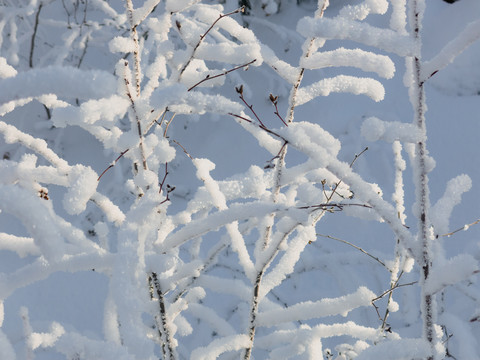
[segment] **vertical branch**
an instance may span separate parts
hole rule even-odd
[[[252,352],[256,328],[256,318],[258,311],[259,296],[262,278],[265,268],[278,252],[278,245],[275,250],[271,252],[271,258],[257,273],[253,291],[252,303],[250,310],[250,322],[249,333],[250,345],[245,351],[243,358],[245,360],[249,360]],[[280,191],[282,174],[285,163],[285,159],[288,145],[284,143],[278,155],[278,159],[275,168],[274,181],[272,195],[272,202],[277,203]],[[286,125],[293,123],[293,116],[296,103],[296,98],[301,81],[302,81],[305,69],[301,68],[298,75],[297,80],[291,91],[289,101],[289,112],[286,119]],[[263,250],[266,250],[270,242],[274,217],[274,213],[265,218],[266,226],[262,235],[263,239]],[[317,17],[323,17],[324,12],[329,3],[329,0],[318,0],[318,9],[315,15]],[[312,38],[303,56],[309,56],[313,50],[314,46],[315,38]]]
[[[39,16],[43,6],[43,2],[40,2],[37,11],[35,15],[35,21],[34,28],[31,40],[30,48],[29,61],[29,67],[33,69],[33,57],[37,32],[39,23]]]
[[[414,122],[417,127],[419,132],[423,135],[421,140],[415,144],[415,153],[416,201],[419,217],[419,238],[421,249],[421,260],[422,274],[421,283],[422,287],[421,306],[423,321],[423,337],[430,343],[432,351],[434,355],[436,346],[434,327],[436,319],[435,306],[435,299],[434,295],[427,293],[425,289],[425,284],[429,277],[432,264],[431,243],[432,238],[430,228],[429,210],[430,206],[429,197],[428,174],[429,170],[427,166],[428,156],[426,145],[426,134],[425,111],[426,113],[424,83],[421,77],[422,66],[421,57],[421,31],[423,12],[425,5],[424,0],[411,0],[411,22],[413,30],[413,35],[419,50],[416,56],[411,61],[411,68],[413,72],[413,82],[410,89],[412,104],[414,108]],[[431,355],[427,360],[433,360],[435,356]]]
[[[403,225],[405,225],[404,202],[403,177],[403,172],[406,166],[401,154],[402,146],[399,141],[394,141],[392,145],[395,162],[395,191],[393,197],[396,207],[398,217]],[[393,266],[391,269],[390,288],[392,290],[396,287],[403,273],[403,266],[407,255],[400,242],[397,238],[395,249],[395,256]],[[387,320],[390,312],[389,310],[389,306],[393,298],[393,291],[390,290],[387,300],[387,308],[384,315],[382,323],[382,329],[385,330],[387,324]]]
[[[29,60],[29,67],[33,69],[33,60],[35,45],[36,38],[38,29],[40,13],[43,7],[43,2],[40,2],[37,11],[35,15],[35,21],[33,33],[31,39],[30,47]],[[45,110],[47,114],[47,119],[51,119],[51,114],[50,109],[46,106],[44,105]]]
[[[282,175],[285,164],[285,159],[287,152],[287,146],[284,146],[280,152],[275,169],[274,180],[275,181],[272,193],[272,201],[277,203],[277,199],[280,192]],[[286,119],[287,125],[293,122],[294,112],[296,105],[298,90],[303,79],[305,68],[300,68],[297,79],[290,93],[289,100],[289,107]],[[329,0],[318,0],[318,8],[315,14],[315,17],[319,18],[323,17],[324,12],[329,4]],[[314,49],[315,42],[315,38],[307,39],[308,47],[304,51],[302,57],[309,57]],[[264,235],[264,247],[268,246],[269,239],[271,235],[271,224],[266,229]]]
[[[136,107],[135,100],[131,92],[130,87],[130,82],[128,78],[129,69],[128,68],[128,61],[125,60],[124,64],[125,68],[124,77],[124,81],[126,90],[126,94],[130,101],[133,114],[135,118],[138,133],[139,137],[139,145],[142,161],[142,165],[144,170],[148,169],[146,158],[144,145],[143,138],[143,133],[141,125],[141,121],[138,113]]]
[[[131,28],[132,37],[134,44],[134,51],[135,73],[135,77],[136,97],[140,96],[141,71],[140,64],[140,55],[138,35],[136,28],[137,28],[137,24],[135,24],[133,15],[134,11],[133,7],[132,0],[126,0],[127,13]]]
[[[303,79],[305,68],[301,67],[299,71],[296,82],[291,90],[289,100],[289,106],[288,113],[286,119],[287,124],[292,123],[294,116],[294,111],[296,106],[298,90]],[[318,0],[318,8],[315,14],[315,18],[322,18],[326,9],[329,4],[329,0]],[[315,42],[316,38],[312,37],[312,38],[306,40],[304,47],[307,43],[309,45],[305,48],[303,52],[302,57],[309,57],[314,50]]]
[[[160,318],[156,317],[158,330],[161,341],[161,345],[164,359],[175,360],[176,356],[174,348],[174,341],[172,337],[172,332],[168,323],[166,307],[164,295],[159,281],[156,273],[152,272],[149,277],[150,292],[153,299],[153,292],[154,294],[153,287],[156,293],[159,306]]]
[[[253,292],[252,304],[250,310],[250,316],[248,336],[250,345],[246,348],[243,357],[244,360],[250,360],[252,352],[256,329],[256,318],[258,313],[259,297],[261,282],[263,275],[263,269],[258,272],[255,282]]]

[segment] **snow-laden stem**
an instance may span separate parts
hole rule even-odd
[[[256,328],[256,320],[258,313],[259,298],[260,288],[264,271],[263,269],[258,272],[255,281],[253,292],[252,305],[251,303],[250,314],[249,329],[248,333],[249,341],[249,346],[245,350],[243,358],[245,360],[250,360],[255,336]]]
[[[164,359],[175,360],[176,358],[176,354],[174,348],[174,341],[172,337],[172,332],[168,324],[167,312],[164,295],[159,281],[156,273],[152,272],[149,277],[149,282],[152,283],[155,290],[159,307],[160,319],[156,316],[158,330],[160,338],[163,355]],[[152,286],[150,283],[151,291],[153,291]]]
[[[148,170],[143,137],[143,133],[141,125],[141,120],[136,107],[135,99],[131,92],[130,87],[130,82],[128,78],[129,71],[128,66],[128,61],[125,60],[124,64],[125,68],[124,79],[126,94],[130,102],[134,118],[135,118],[135,125],[136,125],[139,138],[139,145],[143,169]],[[138,170],[136,162],[134,166],[137,173]]]
[[[140,64],[140,57],[139,42],[137,30],[136,31],[137,25],[134,21],[134,12],[132,0],[126,0],[127,15],[130,23],[131,29],[132,39],[134,43],[134,48],[133,55],[134,53],[135,71],[135,77],[136,97],[140,96],[141,71]]]
[[[418,210],[419,222],[419,232],[418,237],[421,248],[421,255],[418,257],[421,261],[422,274],[421,283],[422,288],[421,301],[421,307],[423,322],[423,337],[430,344],[433,355],[435,353],[435,334],[434,327],[436,319],[435,306],[435,296],[426,292],[425,285],[429,277],[432,264],[431,243],[429,211],[430,207],[429,196],[428,174],[429,170],[427,166],[428,158],[428,154],[426,146],[426,132],[425,113],[426,111],[424,82],[422,79],[422,63],[419,51],[413,59],[409,59],[412,63],[413,79],[410,90],[412,104],[414,108],[414,123],[422,135],[422,140],[415,144],[415,170],[414,172],[416,188],[416,205]],[[423,12],[425,5],[424,0],[412,0],[411,5],[412,16],[411,21],[412,25],[413,35],[419,49],[421,48],[421,31]],[[434,359],[432,354],[427,360]]]
[[[245,7],[243,6],[231,12],[224,14],[220,14],[219,16],[206,31],[203,35],[200,35],[200,39],[199,40],[191,52],[191,54],[189,58],[185,64],[184,64],[179,72],[178,79],[180,79],[189,65],[195,57],[197,51],[200,46],[207,35],[213,28],[216,24],[219,21],[223,18],[226,17],[239,13],[243,13],[245,9]],[[180,32],[180,28],[181,24],[177,23],[177,27]]]
[[[285,159],[287,152],[288,146],[284,145],[280,151],[275,168],[274,181],[274,185],[272,193],[272,201],[277,202],[279,193],[280,193],[282,173],[285,165]],[[293,122],[294,116],[294,111],[296,106],[298,90],[303,79],[305,68],[301,67],[298,72],[297,78],[294,85],[291,90],[288,103],[289,105],[286,121],[287,125]],[[306,40],[305,44],[309,44],[304,49],[301,58],[309,57],[314,50],[315,44],[315,37]],[[329,4],[329,0],[318,0],[318,7],[314,17],[321,18]],[[271,225],[266,227],[264,234],[264,247],[267,247],[271,234]]]
[[[405,162],[401,155],[402,147],[400,141],[395,141],[392,145],[395,163],[395,191],[393,197],[399,220],[400,219],[401,223],[405,225],[406,216],[405,215],[403,181],[403,172],[405,169]],[[407,254],[401,242],[397,238],[395,249],[395,256],[392,269],[390,269],[391,273],[390,280],[390,289],[393,290],[397,285],[403,273],[403,269]],[[390,312],[389,307],[393,299],[393,291],[390,290],[387,301],[387,307],[382,322],[381,330],[385,330],[387,325],[387,320]]]

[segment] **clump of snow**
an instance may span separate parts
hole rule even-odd
[[[369,78],[364,78],[342,75],[338,75],[338,76],[321,80],[311,85],[299,89],[297,95],[298,97],[297,106],[302,105],[310,101],[319,96],[327,96],[333,93],[351,93],[357,95],[366,95],[376,102],[383,100],[385,94],[385,90],[382,84],[377,80]]]
[[[319,301],[313,302],[309,301],[300,303],[285,309],[272,310],[258,314],[258,324],[269,327],[281,323],[293,321],[312,319],[312,318],[336,315],[346,316],[351,311],[356,308],[364,306],[369,306],[376,295],[371,291],[365,287],[360,287],[356,292],[336,298],[325,298]]]
[[[390,301],[388,305],[388,310],[391,312],[397,312],[399,309],[399,304],[395,301],[392,299],[390,299]]]
[[[286,128],[280,129],[278,132],[282,135],[286,136],[287,140],[296,147],[305,150],[314,151],[319,148],[324,148],[331,157],[336,157],[340,151],[341,145],[340,141],[318,125],[310,122],[296,122],[291,124]],[[328,158],[324,160],[328,162]]]
[[[394,360],[418,358],[426,358],[431,356],[431,348],[428,342],[422,339],[402,339],[400,340],[395,340],[387,341],[371,346],[367,349],[361,352],[355,359],[360,360],[380,359],[390,360]]]
[[[472,181],[468,175],[462,174],[449,181],[443,195],[434,205],[431,210],[430,218],[435,228],[437,234],[449,233],[449,220],[454,207],[460,203],[462,194],[470,190],[472,186]]]
[[[200,347],[194,350],[191,355],[191,359],[206,360],[213,360],[218,358],[218,356],[226,352],[239,350],[248,347],[250,342],[248,335],[232,335],[213,340],[207,347]]]
[[[425,290],[427,294],[435,294],[448,286],[456,284],[467,279],[479,270],[479,265],[477,260],[472,256],[468,254],[462,254],[450,259],[443,264],[435,266],[431,269],[429,277],[425,285]]]
[[[178,12],[189,7],[190,6],[199,2],[199,0],[167,0],[166,3],[166,8],[168,12],[173,13]]]
[[[391,122],[383,121],[375,117],[369,117],[362,123],[361,132],[362,136],[367,140],[372,142],[380,140],[392,143],[397,140],[401,142],[417,143],[424,138],[423,134],[418,129],[418,127],[412,124],[408,124],[399,122]]]
[[[27,341],[30,348],[33,350],[40,347],[52,347],[55,343],[65,332],[64,328],[60,324],[53,322],[50,328],[50,332],[46,333],[39,333],[33,332]]]
[[[69,214],[74,215],[79,214],[85,210],[88,200],[90,200],[96,191],[98,183],[97,179],[99,175],[89,167],[85,167],[81,165],[76,165],[71,167],[68,177],[70,182],[70,186],[63,199],[63,205],[65,209]]]
[[[31,97],[37,97],[46,94],[54,94],[64,97],[84,99],[100,98],[106,96],[111,96],[115,88],[115,79],[113,75],[105,71],[93,70],[81,70],[73,67],[57,66],[50,66],[45,68],[37,68],[18,73],[16,76],[7,78],[2,80],[2,86],[0,90],[0,104],[15,100]]]
[[[204,60],[219,61],[237,65],[247,63],[255,59],[261,59],[261,49],[259,45],[255,44],[244,44],[240,45],[220,43],[221,44],[209,44],[203,43],[196,52],[196,56]],[[253,65],[257,65],[254,62]]]
[[[109,50],[113,53],[129,53],[134,51],[135,49],[135,44],[132,38],[130,37],[121,37],[120,36],[113,38],[109,43]]]
[[[13,67],[8,64],[6,59],[4,57],[0,57],[0,79],[3,79],[16,76],[17,75],[17,71]]]
[[[269,15],[276,14],[278,11],[278,5],[276,1],[272,0],[266,0],[268,1],[263,1],[263,5],[262,6],[266,14]]]
[[[412,37],[406,35],[402,35],[390,29],[383,29],[372,26],[368,24],[340,18],[336,19],[323,18],[317,19],[306,17],[298,21],[297,31],[305,37],[319,37],[329,39],[349,39],[367,45],[376,47],[396,54],[400,56],[413,56],[419,53],[419,49]]]
[[[375,72],[380,76],[389,79],[393,77],[395,70],[395,66],[392,60],[388,57],[384,55],[380,55],[359,49],[346,49],[342,47],[331,51],[317,52],[307,57],[303,57],[300,62],[300,66],[310,69],[316,69],[335,66],[348,66],[357,67],[365,71]]]

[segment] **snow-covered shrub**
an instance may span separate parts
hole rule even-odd
[[[434,206],[430,206],[428,175],[435,165],[426,148],[424,84],[480,35],[479,21],[473,22],[430,61],[423,62],[421,30],[424,0],[411,0],[407,31],[405,0],[369,0],[338,7],[329,15],[327,0],[319,0],[316,13],[303,19],[281,40],[302,39],[301,53],[294,62],[285,61],[252,30],[257,23],[279,34],[286,29],[262,19],[246,19],[252,28],[239,25],[242,10],[188,0],[105,1],[101,0],[30,1],[14,6],[5,0],[0,9],[1,52],[0,129],[7,152],[0,162],[0,243],[6,264],[1,277],[0,355],[2,359],[28,358],[105,359],[323,358],[358,359],[442,358],[446,355],[441,325],[462,334],[472,330],[475,314],[458,317],[443,300],[447,286],[458,284],[478,308],[478,289],[461,284],[478,272],[478,258],[468,253],[448,258],[438,237],[449,231],[450,214],[472,181],[463,174],[448,182],[445,194]],[[314,115],[326,112],[327,101],[308,117],[302,109],[319,104],[319,97],[364,95],[370,108],[385,97],[385,81],[394,77],[399,59],[406,59],[405,83],[413,109],[414,121],[387,121],[373,115],[365,118],[361,131],[366,140],[393,143],[394,192],[392,203],[383,197],[382,189],[356,170],[356,160],[365,153],[342,155],[340,136],[334,137]],[[228,148],[215,148],[216,158],[232,164],[237,174],[217,180],[217,163],[196,154],[197,144],[214,140],[202,139],[227,123],[234,132],[251,135],[260,148],[228,158]],[[341,239],[320,234],[333,218],[345,215],[389,225],[390,235],[380,234],[387,246],[373,238],[367,250]],[[413,212],[419,227],[406,225],[403,146],[408,153],[414,180],[416,201]],[[64,300],[56,292],[47,293],[48,311],[34,300],[40,291],[58,281],[83,298]],[[467,358],[480,349],[475,340],[456,338],[457,346]],[[260,76],[273,80],[276,94],[259,94]],[[178,124],[198,127],[197,139],[183,138]],[[276,14],[280,1],[261,1],[268,15]],[[54,310],[70,302],[76,305],[63,318]],[[264,97],[273,120],[264,118]],[[381,16],[391,21],[383,27],[374,20]],[[408,317],[390,321],[396,311]],[[234,137],[217,131],[214,135],[229,139]],[[393,293],[405,289],[402,301]],[[250,166],[240,170],[240,157]],[[52,316],[45,319],[37,314],[44,311]],[[79,305],[91,298],[86,310]]]

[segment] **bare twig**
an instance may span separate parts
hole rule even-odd
[[[355,206],[367,208],[372,208],[371,206],[367,204],[349,203],[341,204],[343,203],[333,203],[327,202],[322,204],[310,205],[306,206],[298,207],[298,209],[321,209],[330,210],[331,208],[335,208],[338,210],[342,210],[346,206]]]
[[[354,158],[351,162],[349,166],[351,169],[355,163],[360,156],[365,153],[368,149],[368,147],[364,148],[359,154],[355,154]],[[329,198],[328,197],[328,201],[330,201],[335,193],[336,193],[338,188],[342,182],[341,178],[335,185]]]
[[[183,146],[176,140],[172,139],[172,143],[173,142],[181,148],[188,157],[192,160],[193,160],[193,158],[189,153],[184,146]]]
[[[29,67],[33,69],[33,61],[35,45],[36,38],[38,29],[40,13],[43,7],[43,3],[42,0],[39,4],[37,11],[35,15],[35,22],[33,32],[31,39],[30,47],[29,60]],[[45,110],[47,114],[47,119],[51,119],[51,112],[49,108],[45,105],[44,106]]]
[[[166,162],[165,165],[165,174],[161,183],[160,184],[159,188],[159,192],[161,192],[163,188],[165,181],[169,173],[168,172],[168,162]]]
[[[100,180],[105,173],[110,169],[116,165],[116,164],[120,159],[123,155],[129,151],[129,149],[124,150],[126,151],[121,152],[121,154],[115,159],[113,163],[110,164],[101,174],[98,178],[97,181],[101,181]]]
[[[289,126],[288,125],[285,121],[281,116],[279,113],[278,108],[278,96],[273,96],[275,95],[271,94],[269,96],[270,101],[272,102],[275,107],[275,110],[274,114],[282,121],[285,126]]]
[[[472,226],[476,225],[476,224],[480,223],[480,219],[477,219],[477,220],[469,224],[467,224],[462,227],[448,233],[442,234],[438,234],[437,233],[436,238],[443,237],[449,237],[453,235],[458,232],[467,230]]]
[[[261,120],[253,109],[253,105],[248,104],[244,97],[243,92],[243,85],[238,86],[240,87],[235,87],[236,92],[239,94],[239,97],[245,105],[246,106],[248,107],[255,117],[262,127],[266,128],[262,121]]]
[[[163,137],[167,138],[167,133],[169,126],[173,120],[176,115],[176,113],[173,113],[172,117],[170,119],[166,124]]]
[[[375,309],[380,320],[383,322],[383,319],[380,314],[378,308],[379,307],[375,305],[375,302],[379,300],[385,296],[385,295],[389,294],[395,290],[401,287],[410,286],[415,284],[419,282],[418,281],[410,282],[411,283],[398,284],[398,279],[397,282],[394,286],[389,289],[385,291],[380,295],[373,299],[372,300],[371,302]]]
[[[231,12],[224,14],[219,15],[219,16],[215,22],[211,25],[203,35],[201,35],[201,40],[203,40],[206,36],[208,34],[218,21],[225,17],[226,17],[239,13],[243,13],[245,10],[245,6],[243,6]],[[197,46],[198,48],[198,45]]]
[[[169,111],[167,106],[161,114],[159,111],[153,110],[151,112],[152,114],[150,118],[149,116],[149,121],[150,121],[144,132],[144,137],[155,123],[156,124],[160,126],[161,126],[165,118],[168,111]],[[153,118],[151,121],[150,119],[153,117]],[[159,121],[160,117],[162,119]]]
[[[247,63],[233,68],[229,70],[223,72],[219,74],[215,75],[212,76],[208,75],[203,79],[195,84],[196,85],[191,86],[187,91],[190,91],[199,85],[206,81],[214,79],[222,76],[226,76],[229,73],[244,67],[247,67],[256,61],[256,59],[253,60]]]
[[[364,250],[364,249],[352,243],[345,240],[328,235],[320,234],[318,233],[315,235],[341,242],[350,246],[360,251],[366,255],[370,257],[379,263],[384,267],[388,269],[387,265],[377,257]]]
[[[161,183],[160,184],[159,189],[159,193],[161,193],[167,177],[169,173],[168,170],[168,162],[166,162],[165,165],[165,174]],[[166,198],[159,204],[162,204],[168,201],[170,201],[169,194],[176,188],[171,186],[167,184],[166,187]]]
[[[288,142],[289,141],[284,141],[282,146],[276,156],[275,156],[266,163],[268,164],[264,167],[265,169],[269,168],[273,168],[275,165],[273,163],[274,160],[279,158],[281,153],[286,146],[287,146]]]
[[[31,40],[30,50],[29,59],[29,67],[33,69],[33,59],[35,44],[36,37],[39,23],[39,16],[43,6],[43,2],[40,2],[35,16],[35,21],[34,28]]]
[[[262,124],[257,124],[251,120],[242,116],[236,114],[230,113],[227,114],[230,115],[241,120],[246,121],[259,128],[276,137],[283,140],[283,141],[288,143],[288,140],[284,138],[284,137],[273,131],[269,129],[265,126]]]
[[[245,8],[243,5],[242,7],[235,10],[229,13],[225,14],[220,14],[219,16],[213,23],[206,31],[203,35],[200,35],[200,38],[198,42],[194,48],[190,57],[183,67],[181,69],[179,72],[179,78],[182,76],[186,69],[193,59],[197,50],[206,36],[211,31],[218,21],[225,17],[227,17],[236,14],[240,12],[244,12]],[[177,27],[180,31],[181,27],[181,23],[177,23]]]

